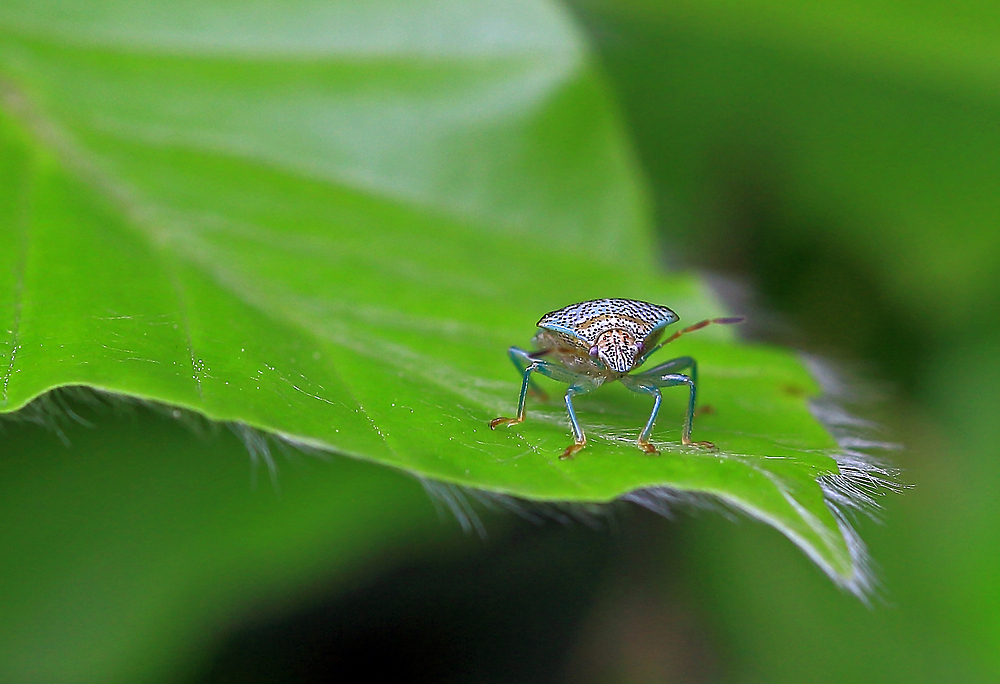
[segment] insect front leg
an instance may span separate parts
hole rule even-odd
[[[512,362],[518,370],[519,374],[523,375],[529,365],[530,365],[536,360],[530,357],[530,353],[513,345],[508,351],[509,356]],[[528,391],[536,396],[540,401],[548,401],[548,396],[546,392],[532,380],[529,380]]]
[[[522,367],[518,360],[521,357],[515,356],[515,350],[522,353],[522,350],[512,347],[510,351],[510,355],[515,364],[522,372],[522,386],[520,392],[516,417],[512,418],[500,416],[490,421],[490,428],[493,429],[501,425],[514,425],[523,422],[525,418],[525,405],[526,395],[531,384],[530,374],[537,369],[539,362],[533,361]]]
[[[586,446],[586,439],[585,434],[578,421],[572,403],[572,397],[590,391],[590,388],[582,385],[574,385],[569,387],[565,396],[565,402],[571,425],[574,437],[574,443],[567,447],[561,455],[559,459],[564,460],[570,459]]]
[[[516,418],[498,417],[490,422],[491,429],[504,425],[514,425],[524,421],[525,415],[525,399],[531,383],[530,377],[533,371],[560,382],[565,382],[570,385],[565,396],[565,403],[569,417],[574,438],[574,443],[567,447],[561,455],[561,460],[570,459],[586,445],[585,434],[576,416],[571,397],[589,392],[600,384],[585,376],[573,372],[557,361],[551,361],[532,357],[523,350],[512,347],[509,354],[519,368],[523,367],[522,384],[519,398]]]
[[[654,406],[646,425],[640,434],[637,445],[647,453],[654,454],[656,450],[649,440],[662,401],[661,388],[685,385],[689,386],[689,401],[682,432],[682,444],[686,446],[692,445],[707,448],[714,448],[714,444],[706,441],[692,442],[691,435],[697,392],[697,364],[692,357],[680,357],[660,365],[646,372],[622,378],[622,382],[630,389],[637,392],[654,395]],[[690,369],[690,373],[686,374],[675,372]]]
[[[516,347],[510,347],[509,354],[517,367],[522,370],[522,385],[519,397],[516,418],[499,417],[490,421],[490,428],[494,429],[501,425],[514,425],[523,422],[525,418],[525,402],[528,391],[532,384],[530,376],[534,372],[538,372],[543,375],[559,381],[573,383],[578,376],[556,362],[533,358],[526,351]]]

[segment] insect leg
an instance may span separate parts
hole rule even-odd
[[[586,445],[586,438],[576,416],[572,401],[573,395],[584,394],[595,387],[590,383],[586,382],[586,378],[575,373],[559,363],[531,357],[526,351],[511,346],[509,353],[512,360],[522,372],[523,377],[516,418],[498,417],[490,422],[491,429],[504,425],[515,425],[524,421],[526,396],[532,384],[531,379],[532,372],[538,372],[552,379],[570,384],[565,396],[565,402],[575,441],[561,453],[560,459],[570,459]]]
[[[660,388],[687,385],[689,389],[689,400],[682,432],[682,445],[693,445],[708,448],[715,448],[711,442],[692,442],[691,434],[697,394],[696,383],[696,363],[689,357],[682,357],[666,363],[648,372],[632,376],[623,377],[621,382],[634,391],[654,395],[655,399],[652,413],[638,440],[638,446],[648,453],[653,453],[656,449],[648,442],[661,402]],[[662,372],[661,370],[686,368],[690,367],[692,371],[690,375],[676,373]]]
[[[655,387],[650,387],[647,392],[654,395],[654,405],[648,420],[637,441],[637,446],[648,454],[656,454],[657,450],[648,440],[654,426],[660,407],[662,400],[662,395],[659,388]]]
[[[519,373],[523,374],[528,366],[532,364],[535,360],[531,358],[530,353],[513,345],[508,351],[509,356]],[[544,401],[548,400],[548,396],[546,392],[533,381],[529,381],[528,390],[541,400]]]
[[[523,376],[522,385],[519,397],[517,413],[516,418],[500,417],[491,420],[489,428],[494,429],[500,425],[514,425],[523,422],[525,417],[525,401],[527,392],[530,384],[531,384],[530,375],[538,366],[540,362],[532,362],[522,369]],[[515,358],[513,352],[511,354],[512,359]]]
[[[568,388],[565,397],[565,402],[569,417],[574,437],[575,442],[566,448],[560,457],[563,461],[571,458],[586,446],[586,439],[585,434],[579,423],[574,410],[572,402],[573,395],[584,394],[590,390],[580,385],[574,385]]]
[[[531,383],[530,377],[532,372],[538,372],[545,376],[561,382],[566,382],[572,384],[578,381],[579,376],[558,363],[530,357],[528,353],[514,346],[510,350],[510,356],[520,368],[521,362],[525,364],[522,371],[523,379],[519,398],[517,415],[515,418],[499,417],[490,422],[491,430],[500,425],[513,425],[523,422],[525,417],[525,402],[527,393]]]
[[[694,383],[697,384],[698,378],[697,363],[695,359],[689,356],[683,356],[667,361],[643,372],[634,374],[630,376],[633,379],[643,381],[654,380],[667,373],[678,373],[690,369],[689,375]]]

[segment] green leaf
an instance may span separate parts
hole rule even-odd
[[[385,4],[356,10],[347,4],[257,2],[232,14],[225,3],[96,3],[85,10],[63,2],[6,2],[0,13],[2,229],[11,248],[0,254],[3,410],[13,411],[55,386],[82,385],[192,409],[214,420],[237,421],[306,444],[392,466],[426,477],[529,499],[602,503],[641,488],[660,487],[713,495],[781,529],[840,583],[856,587],[860,571],[817,478],[837,475],[836,443],[809,413],[807,401],[818,389],[800,362],[789,352],[737,343],[726,329],[709,329],[672,344],[674,355],[693,354],[701,364],[701,398],[713,411],[696,422],[695,436],[719,444],[717,453],[677,445],[685,393],[667,393],[654,438],[662,453],[648,458],[633,443],[651,408],[649,400],[613,386],[578,401],[590,444],[573,462],[557,459],[570,438],[561,401],[529,405],[529,421],[512,430],[489,431],[489,419],[514,410],[519,382],[504,352],[510,344],[526,345],[540,314],[578,300],[623,295],[668,304],[689,322],[722,312],[695,277],[656,275],[641,184],[618,120],[577,36],[559,11],[547,2]]]

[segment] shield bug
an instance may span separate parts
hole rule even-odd
[[[689,400],[682,432],[682,444],[714,448],[710,442],[692,442],[691,433],[696,402],[697,362],[688,356],[673,359],[642,372],[634,373],[653,353],[682,335],[712,324],[730,324],[742,322],[742,317],[717,318],[704,320],[676,332],[661,341],[665,328],[680,319],[670,308],[642,301],[618,298],[585,301],[545,314],[537,323],[539,330],[532,340],[537,349],[530,352],[511,346],[507,353],[523,377],[516,418],[498,417],[490,422],[491,429],[504,425],[514,425],[525,421],[525,398],[529,390],[544,395],[531,379],[532,372],[569,384],[564,398],[574,437],[574,443],[567,447],[560,458],[570,459],[586,445],[586,437],[576,417],[572,397],[592,391],[605,383],[619,380],[632,391],[652,395],[654,402],[651,414],[637,441],[637,446],[650,455],[657,452],[649,440],[661,403],[661,388],[685,385],[689,387]]]

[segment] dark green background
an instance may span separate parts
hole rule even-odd
[[[790,3],[621,3],[580,1],[577,12],[601,53],[656,191],[665,261],[745,278],[775,322],[760,332],[836,358],[875,384],[885,401],[864,412],[882,421],[906,448],[893,456],[915,487],[903,497],[886,499],[885,526],[867,525],[863,531],[880,566],[886,603],[868,612],[812,581],[807,567],[763,529],[727,526],[709,517],[683,523],[673,546],[687,584],[675,609],[694,612],[712,632],[707,641],[725,681],[994,681],[1000,674],[1000,609],[995,570],[998,554],[998,409],[1000,269],[1000,110],[996,6],[971,3],[828,3],[814,9]]]

